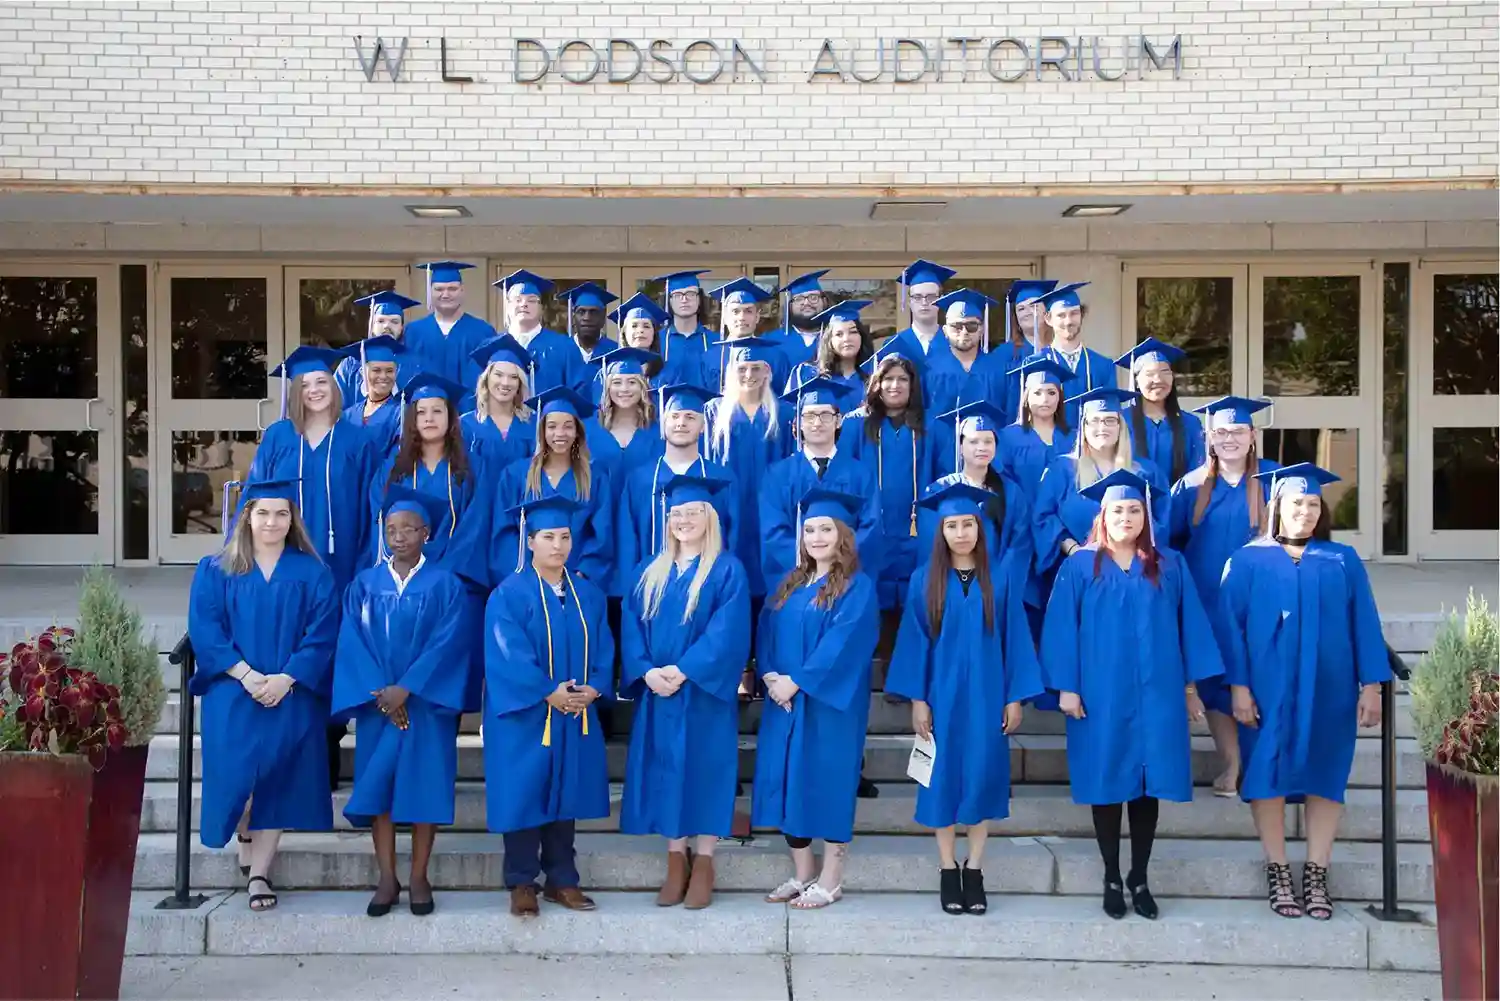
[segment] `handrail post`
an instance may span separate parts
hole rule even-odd
[[[1395,681],[1409,679],[1410,672],[1396,652],[1387,644],[1387,656],[1393,679],[1382,685],[1381,753],[1382,865],[1382,899],[1380,905],[1368,905],[1367,911],[1379,920],[1402,923],[1418,923],[1422,918],[1414,910],[1398,907],[1398,882],[1399,864],[1397,854],[1398,839],[1396,810],[1397,772]]]
[[[192,790],[194,775],[194,699],[189,687],[197,663],[189,635],[184,634],[169,655],[169,662],[180,667],[179,696],[178,757],[174,892],[155,906],[159,910],[189,910],[198,908],[207,898],[202,894],[191,894],[191,837]]]

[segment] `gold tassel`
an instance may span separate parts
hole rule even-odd
[[[917,517],[915,509],[913,509],[910,520],[909,535],[912,538],[916,538],[918,534],[917,525]]]
[[[551,741],[552,705],[547,705],[547,712],[541,744],[545,747],[551,747]]]

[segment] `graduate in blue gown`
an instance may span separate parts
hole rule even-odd
[[[854,520],[861,498],[816,488],[804,496],[800,559],[795,570],[777,585],[758,622],[757,668],[769,694],[760,720],[752,800],[752,824],[781,831],[791,850],[795,873],[765,898],[808,910],[827,906],[841,898],[843,866],[852,836],[869,709],[870,667],[878,635],[879,609],[874,582],[854,565]],[[825,839],[822,871],[815,877],[811,840]]]
[[[1207,618],[1179,553],[1157,546],[1149,508],[1166,502],[1165,494],[1135,473],[1117,470],[1084,490],[1101,509],[1084,544],[1063,562],[1049,601],[1039,652],[1047,687],[1058,693],[1060,709],[1067,717],[1067,758],[1073,801],[1091,806],[1105,871],[1104,910],[1115,919],[1126,914],[1124,891],[1129,889],[1136,914],[1153,920],[1159,912],[1146,880],[1161,799],[1185,803],[1193,797],[1190,721],[1204,718],[1195,683],[1223,673],[1223,664]],[[1119,842],[1123,807],[1128,806],[1131,837],[1131,869],[1121,884]]]
[[[1168,483],[1175,483],[1190,471],[1199,467],[1205,459],[1205,443],[1202,421],[1192,412],[1184,411],[1178,399],[1173,367],[1187,357],[1185,351],[1149,336],[1116,360],[1116,365],[1131,372],[1132,388],[1140,394],[1127,412],[1134,454],[1151,461],[1161,472]]]
[[[546,872],[545,898],[572,910],[593,910],[596,904],[580,891],[575,858],[575,821],[609,816],[610,799],[605,742],[595,703],[614,698],[610,679],[615,643],[606,623],[605,596],[593,584],[566,569],[572,546],[571,527],[578,505],[566,496],[555,494],[529,502],[513,517],[524,520],[530,564],[524,573],[507,575],[490,597],[485,614],[485,718],[483,731],[488,829],[505,835],[505,884],[511,892],[511,914],[527,917],[537,914],[537,878]]]
[[[1326,875],[1353,761],[1358,727],[1375,727],[1381,720],[1381,685],[1392,680],[1379,617],[1366,571],[1353,548],[1329,540],[1332,505],[1322,489],[1340,478],[1308,462],[1257,474],[1272,481],[1265,536],[1236,551],[1225,569],[1221,599],[1230,639],[1226,672],[1239,725],[1243,769],[1241,796],[1249,802],[1265,853],[1270,906],[1278,915],[1326,920],[1334,915]],[[1293,895],[1284,837],[1285,803],[1303,801],[1307,853],[1300,904]]]
[[[623,344],[604,335],[608,304],[617,300],[618,296],[594,282],[585,281],[554,297],[566,306],[567,312],[567,336],[575,345],[588,372],[588,383],[595,384],[600,360]],[[598,399],[592,400],[597,405]]]
[[[707,357],[708,385],[726,396],[731,395],[737,383],[729,345],[735,341],[754,339],[760,344],[756,357],[770,367],[769,387],[773,393],[780,393],[790,377],[791,366],[781,348],[781,341],[773,335],[759,336],[757,332],[763,315],[761,304],[771,298],[770,293],[748,277],[741,276],[710,290],[708,295],[720,304],[721,339],[710,343]]]
[[[767,336],[779,343],[788,368],[788,388],[798,383],[790,374],[801,366],[816,363],[822,328],[821,316],[827,304],[827,298],[819,280],[832,269],[822,269],[797,276],[777,291],[781,299],[783,328]]]
[[[536,449],[535,416],[525,402],[530,396],[528,374],[532,363],[530,353],[508,334],[502,334],[481,345],[470,355],[480,370],[474,388],[473,409],[460,417],[460,428],[470,455],[484,467],[483,477],[492,483],[513,461],[530,457]]]
[[[661,357],[649,351],[626,347],[611,352],[600,363],[600,383],[604,388],[595,410],[584,423],[586,440],[595,465],[602,468],[612,484],[618,484],[635,469],[652,461],[661,453],[661,440],[654,397],[646,371],[652,367],[659,367]]]
[[[938,524],[929,559],[913,575],[885,688],[912,700],[913,732],[936,743],[930,783],[917,789],[916,821],[935,830],[940,861],[940,904],[946,913],[984,913],[988,908],[981,865],[990,821],[1008,818],[1011,786],[1008,736],[1020,726],[1023,702],[1043,692],[1041,674],[1013,574],[1005,567],[1016,555],[1004,552],[994,561],[988,538],[992,525],[985,511],[994,495],[965,481],[929,487],[920,505]],[[956,860],[956,823],[968,827],[968,856],[961,871]]]
[[[440,376],[465,388],[463,397],[458,403],[460,414],[473,407],[472,391],[478,372],[471,355],[478,346],[496,335],[496,329],[484,320],[464,310],[465,290],[462,273],[475,265],[454,261],[438,261],[417,265],[426,275],[427,306],[432,312],[407,326],[404,339],[409,351],[412,371]]]
[[[386,335],[375,335],[344,349],[345,359],[335,373],[343,394],[346,369],[358,373],[360,396],[351,406],[349,395],[343,395],[343,419],[351,424],[365,427],[378,465],[398,445],[401,406],[397,389],[400,363],[407,353],[403,341]]]
[[[882,348],[914,360],[919,360],[924,369],[949,352],[947,340],[942,331],[942,311],[937,304],[942,295],[942,285],[957,274],[956,270],[925,260],[918,260],[903,269],[898,278],[897,317],[909,312],[910,324],[885,343]],[[929,396],[923,395],[925,409],[934,413]],[[924,384],[923,393],[931,392]]]
[[[1066,416],[1070,426],[1080,426],[1079,407],[1084,395],[1092,390],[1116,387],[1116,367],[1113,359],[1086,346],[1083,339],[1083,307],[1077,291],[1090,283],[1078,282],[1056,288],[1040,299],[1043,323],[1051,330],[1051,341],[1044,353],[1072,373],[1075,379],[1067,386]]]
[[[861,310],[872,304],[874,300],[850,299],[828,308],[812,319],[822,330],[816,352],[813,358],[793,368],[789,381],[790,386],[800,385],[820,376],[836,383],[843,389],[842,405],[846,414],[861,407],[865,401],[867,380],[862,366],[874,353],[873,342],[868,328],[860,318]]]
[[[362,571],[346,591],[333,675],[331,710],[337,720],[353,719],[357,735],[353,789],[343,814],[357,827],[371,826],[380,880],[366,911],[371,918],[387,915],[402,890],[396,874],[395,824],[413,825],[409,909],[419,917],[433,912],[433,894],[427,871],[437,826],[453,823],[458,727],[480,624],[473,616],[463,583],[455,575],[427,563],[421,550],[431,530],[446,512],[442,500],[396,483],[387,489],[383,513],[386,547],[392,556],[384,563]]]
[[[1004,332],[1005,344],[1010,346],[1008,352],[1003,344],[995,349],[1006,359],[1007,379],[1001,409],[1008,414],[1017,413],[1020,405],[1022,373],[1016,370],[1046,345],[1050,335],[1041,317],[1041,298],[1056,288],[1059,282],[1051,279],[1019,279],[1012,282],[1006,290]],[[1062,398],[1057,402],[1061,409]],[[1041,357],[1048,357],[1043,351]]]
[[[506,331],[529,351],[530,365],[527,371],[527,383],[534,396],[551,389],[563,386],[587,396],[592,375],[576,345],[569,335],[544,327],[541,297],[554,286],[550,280],[522,269],[506,276],[491,284],[500,290]]]
[[[965,403],[983,401],[999,406],[1004,402],[1011,353],[1007,345],[1002,351],[990,352],[990,328],[991,308],[1001,306],[1000,302],[966,287],[944,295],[935,304],[944,311],[945,321],[943,331],[948,350],[934,354],[929,358],[923,380],[929,410],[933,413],[945,413]],[[954,471],[948,467],[943,473]]]
[[[1252,415],[1269,407],[1269,402],[1228,395],[1201,408],[1210,429],[1209,459],[1175,483],[1170,496],[1169,545],[1182,553],[1227,664],[1231,634],[1221,610],[1220,589],[1225,564],[1237,549],[1260,536],[1265,522],[1264,506],[1269,495],[1270,481],[1255,478],[1258,472],[1276,470],[1277,463],[1258,459]],[[1209,727],[1225,766],[1213,783],[1215,796],[1234,798],[1241,769],[1237,729],[1231,714],[1230,693],[1223,678],[1206,679],[1198,688],[1208,712]]]
[[[624,834],[658,834],[668,839],[666,876],[656,903],[700,909],[709,905],[714,883],[713,853],[718,839],[732,834],[738,770],[738,682],[750,645],[751,625],[747,584],[740,562],[725,549],[712,498],[730,485],[726,480],[676,475],[664,486],[671,523],[660,552],[634,569],[621,624],[621,697],[635,700],[620,821]],[[692,862],[688,858],[689,838],[694,838]]]
[[[376,342],[389,349],[392,344],[399,345],[404,354],[405,311],[421,303],[391,290],[382,291],[354,300],[353,305],[367,307],[367,328],[365,344]],[[368,362],[373,360],[355,344],[345,349],[346,359],[335,369],[335,380],[339,386],[346,412],[362,406],[372,394],[378,401],[392,397],[398,373],[382,369],[379,392],[370,393],[368,383]],[[392,367],[398,359],[388,358]]]
[[[665,360],[661,354],[665,329],[670,316],[645,294],[638,292],[609,313],[608,317],[617,327],[618,347],[635,349],[649,354],[649,359],[645,361],[643,372],[650,386],[657,387],[669,384],[663,374],[666,370]],[[590,396],[596,406],[603,400],[605,385],[602,375],[603,354],[596,350],[588,364],[593,371]],[[695,376],[694,384],[699,384],[702,378],[701,365],[693,369]]]
[[[1024,491],[1030,503],[1035,503],[1040,482],[1047,467],[1058,457],[1070,454],[1074,449],[1076,430],[1067,420],[1064,406],[1065,386],[1072,378],[1071,373],[1046,355],[1037,355],[1029,358],[1010,372],[1019,386],[1025,387],[1015,410],[1016,420],[1002,430],[998,450],[1001,461]]]
[[[593,461],[584,432],[583,415],[590,410],[587,400],[571,389],[558,386],[532,398],[527,405],[537,413],[538,444],[532,457],[515,461],[502,472],[495,488],[488,545],[488,559],[493,582],[524,570],[527,562],[524,526],[519,517],[527,502],[550,496],[561,496],[578,503],[573,514],[569,569],[589,579],[603,594],[609,591],[614,570],[612,537],[613,499],[608,469]]]
[[[242,875],[248,876],[248,905],[255,912],[277,906],[276,891],[267,878],[284,829],[325,830],[332,826],[325,727],[328,720],[332,663],[339,619],[339,595],[332,577],[317,555],[296,509],[297,483],[289,481],[255,481],[245,487],[239,514],[223,552],[200,560],[191,585],[187,627],[198,667],[189,684],[190,694],[201,698],[202,799],[200,837],[206,848],[221,848],[238,832]]]
[[[655,277],[650,281],[662,283],[662,306],[670,319],[659,328],[659,349],[663,357],[663,369],[659,376],[660,383],[666,385],[685,383],[718,389],[715,379],[717,371],[709,361],[717,358],[717,350],[710,347],[719,337],[719,332],[702,322],[704,299],[699,277],[710,272],[706,269],[675,272]]]

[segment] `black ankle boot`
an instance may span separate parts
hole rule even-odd
[[[943,910],[947,913],[956,915],[964,912],[963,887],[960,868],[940,868],[940,902]]]
[[[961,869],[964,909],[967,913],[981,915],[987,913],[987,896],[984,884],[984,878],[982,870],[968,867],[967,864]]]
[[[1106,914],[1112,918],[1117,919],[1124,918],[1127,908],[1122,883],[1105,881],[1103,900],[1103,908]]]
[[[1132,874],[1127,879],[1127,887],[1130,893],[1132,906],[1135,912],[1144,918],[1151,920],[1157,919],[1159,915],[1159,909],[1147,885],[1145,877]]]

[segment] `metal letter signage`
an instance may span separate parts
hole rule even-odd
[[[366,61],[362,36],[354,36],[353,40],[359,62],[368,82],[374,82],[379,63],[384,60],[392,83],[398,80],[408,47],[408,38],[404,37],[400,40],[400,49],[393,59],[382,38],[376,37],[373,51]]]

